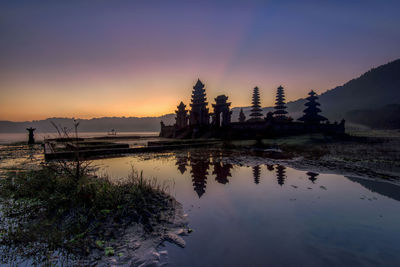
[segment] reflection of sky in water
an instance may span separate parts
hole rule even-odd
[[[400,189],[395,186],[383,183],[345,177],[340,175],[310,173],[280,166],[264,164],[250,167],[225,164],[222,158],[202,158],[192,154],[181,153],[143,161],[143,157],[133,157],[115,158],[93,161],[112,177],[125,177],[130,170],[132,165],[146,177],[155,177],[161,182],[168,182],[170,191],[183,206],[189,217],[190,226],[195,231],[187,238],[187,247],[183,249],[167,244],[171,266],[247,266],[316,265],[345,266],[356,265],[370,266],[375,265],[396,266],[400,259],[400,236],[398,226],[400,222],[399,204]]]
[[[41,146],[39,145],[29,146],[25,145],[17,146],[8,146],[0,145],[0,177],[5,176],[7,172],[11,170],[28,169],[37,168],[44,159]]]

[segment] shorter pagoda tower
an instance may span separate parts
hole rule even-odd
[[[284,120],[287,118],[286,115],[288,112],[286,111],[287,107],[286,106],[285,99],[284,88],[281,86],[280,85],[277,89],[276,97],[276,101],[274,109],[275,109],[274,113],[274,117],[280,120]]]
[[[179,105],[176,107],[179,108],[175,111],[176,113],[176,128],[181,129],[183,129],[187,127],[188,125],[188,116],[186,108],[186,105],[181,101]]]
[[[304,115],[300,118],[298,120],[308,124],[320,124],[321,121],[327,121],[328,119],[318,114],[322,111],[317,107],[321,105],[317,102],[318,97],[316,93],[312,90],[311,90],[308,97],[305,99],[309,102],[304,103],[307,108],[303,111]]]
[[[261,107],[260,103],[260,99],[259,88],[257,87],[256,86],[253,90],[252,103],[252,107],[250,115],[251,119],[250,117],[249,121],[263,121],[262,116],[263,116]]]

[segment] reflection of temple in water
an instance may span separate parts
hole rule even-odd
[[[277,181],[280,186],[282,186],[283,185],[286,177],[285,171],[286,167],[281,165],[279,165],[276,167],[276,171]]]
[[[223,157],[222,154],[214,151],[210,154],[206,153],[205,155],[198,157],[194,157],[189,152],[185,153],[177,153],[175,156],[177,169],[183,174],[188,170],[189,165],[191,169],[190,172],[194,190],[200,198],[206,192],[207,180],[207,175],[212,167],[212,174],[215,175],[215,179],[218,183],[225,184],[229,183],[228,177],[232,176],[231,172],[233,165],[222,161]],[[286,167],[281,165],[266,164],[267,171],[275,171],[277,182],[280,186],[284,185],[286,177]],[[252,172],[255,185],[260,183],[261,171],[261,165],[252,166]],[[309,179],[314,183],[317,178],[316,178],[319,174],[311,172],[308,172]]]
[[[208,171],[210,163],[208,157],[207,159],[201,158],[190,158],[191,173],[194,189],[200,198],[205,192],[205,191],[207,180]]]
[[[230,169],[231,170],[233,166],[230,164],[225,164],[221,162],[215,162],[213,163],[214,167],[213,174],[217,175],[216,176],[215,180],[220,183],[223,184],[225,184],[229,182],[228,177],[231,177]]]
[[[178,154],[175,155],[176,160],[176,164],[174,165],[178,166],[177,169],[181,172],[179,173],[183,174],[185,173],[187,169],[188,163],[189,158],[188,153],[184,154],[183,155],[178,153]]]
[[[261,169],[259,165],[255,166],[252,169],[254,179],[254,183],[257,184],[259,184],[260,180],[260,177]]]
[[[320,174],[312,172],[309,172],[305,173],[308,174],[306,175],[310,177],[308,178],[312,183],[316,183],[314,182],[318,179],[316,177]]]
[[[266,164],[267,170],[269,171],[273,171],[274,170],[274,166],[271,164]]]

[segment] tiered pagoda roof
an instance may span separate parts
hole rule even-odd
[[[191,107],[198,106],[202,106],[206,107],[208,104],[207,100],[206,102],[206,97],[205,88],[204,90],[205,85],[198,79],[198,80],[194,87],[193,88],[191,101],[192,101],[190,105]]]
[[[256,86],[253,90],[252,103],[252,107],[250,115],[252,121],[253,120],[262,120],[262,116],[263,116],[261,107],[260,103],[260,99],[259,88],[257,87]]]
[[[322,121],[326,121],[328,119],[318,114],[322,111],[317,107],[321,105],[317,101],[318,97],[316,93],[312,90],[311,90],[308,97],[306,99],[308,102],[305,103],[306,109],[302,112],[304,112],[304,114],[301,118],[297,119],[306,123],[314,123],[318,124]]]
[[[280,86],[277,89],[276,100],[274,109],[275,109],[274,113],[275,117],[282,118],[286,117],[287,112],[288,113],[285,109],[287,109],[285,101],[284,87]]]

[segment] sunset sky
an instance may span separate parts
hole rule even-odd
[[[263,106],[272,105],[276,88],[282,84],[285,88],[288,101],[303,97],[311,88],[320,93],[340,85],[372,68],[400,57],[400,1],[367,0],[351,1],[132,1],[109,0],[49,1],[14,1],[0,0],[0,120],[22,121],[52,117],[73,117],[86,118],[108,116],[156,116],[173,112],[181,99],[188,104],[194,83],[199,78],[205,83],[209,102],[213,102],[215,97],[220,94],[228,95],[233,107],[250,105],[252,87],[259,86]]]

